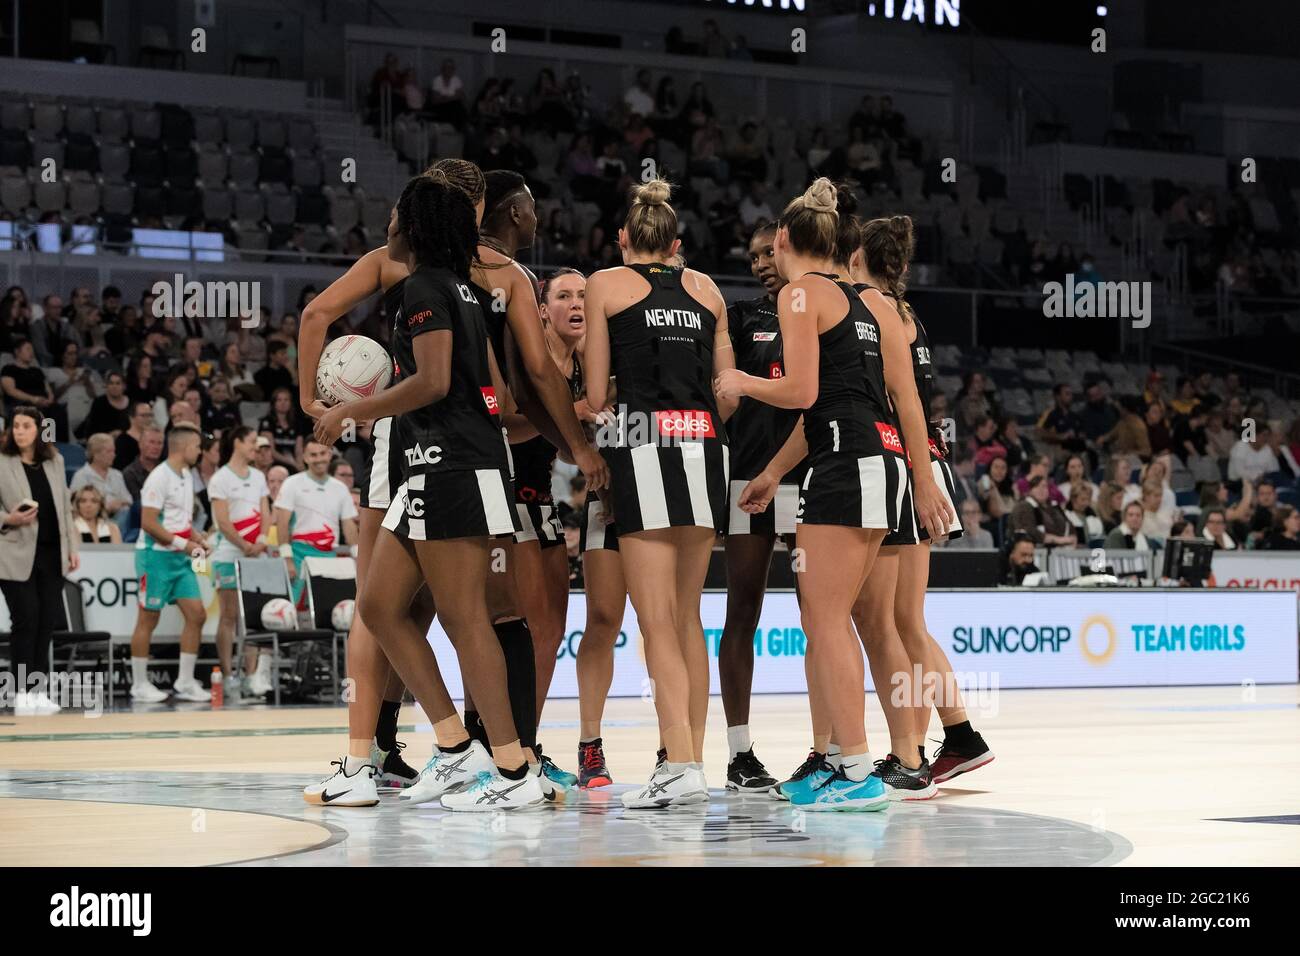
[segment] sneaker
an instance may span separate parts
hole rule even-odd
[[[773,791],[773,795],[790,801],[795,794],[813,789],[829,778],[834,773],[834,769],[826,759],[826,754],[810,750],[809,755],[787,780],[783,782]]]
[[[777,785],[778,781],[770,775],[764,766],[755,755],[752,746],[749,750],[738,753],[728,764],[726,790],[744,793],[765,793]]]
[[[36,708],[34,700],[35,695],[24,691],[17,691],[14,697],[14,716],[36,716]]]
[[[528,763],[528,774],[536,779],[545,801],[551,803],[562,797],[565,791],[563,787],[548,777],[541,762]]]
[[[945,741],[936,753],[932,766],[933,783],[941,783],[984,766],[994,760],[994,755],[979,733],[974,733],[972,739],[960,745],[953,745]]]
[[[195,702],[209,702],[211,698],[211,693],[203,688],[195,679],[188,681],[179,681],[173,684],[173,694],[176,700]]]
[[[142,684],[132,684],[130,691],[130,696],[133,701],[148,703],[157,703],[167,700],[169,693],[146,681]]]
[[[368,807],[378,805],[379,799],[374,780],[376,769],[372,763],[363,763],[354,769],[350,775],[347,771],[348,758],[344,756],[331,764],[337,768],[334,774],[319,783],[303,788],[304,801],[311,805],[341,807]]]
[[[573,789],[578,783],[578,777],[571,773],[561,770],[550,757],[544,754],[541,745],[537,744],[533,749],[542,769],[543,774],[563,792]]]
[[[44,691],[28,693],[29,703],[32,707],[36,715],[44,716],[58,713],[62,710],[61,706],[53,701]]]
[[[658,772],[661,767],[667,762],[667,753],[666,748],[661,748],[657,750],[656,755],[655,772]]]
[[[264,697],[273,692],[274,688],[268,675],[255,673],[244,679],[243,688],[245,696],[258,697]]]
[[[626,809],[657,809],[665,807],[707,803],[708,799],[707,783],[701,770],[688,766],[677,772],[670,771],[666,761],[657,765],[649,782],[642,788],[623,793],[622,801]]]
[[[522,780],[511,780],[501,776],[494,765],[491,771],[479,771],[475,780],[468,786],[453,793],[447,793],[440,799],[443,809],[466,812],[488,812],[535,809],[543,807],[547,802],[539,782],[539,776],[527,772]]]
[[[841,766],[814,789],[802,791],[791,797],[792,804],[810,812],[833,811],[876,811],[886,809],[889,799],[883,781],[874,771],[861,781],[852,781]]]
[[[603,742],[600,737],[588,743],[580,743],[578,752],[579,778],[578,786],[582,789],[591,789],[609,786],[612,782],[612,776],[607,769],[603,752]]]
[[[415,783],[399,795],[399,800],[413,804],[419,804],[429,802],[475,782],[480,773],[495,773],[495,765],[490,754],[478,741],[471,741],[467,749],[458,753],[445,753],[436,749]]]
[[[874,761],[874,773],[880,777],[885,786],[888,798],[892,801],[906,801],[927,800],[937,795],[938,790],[933,781],[930,764],[926,760],[915,770],[904,767],[897,756],[891,753],[883,760]]]
[[[397,741],[395,748],[389,751],[381,750],[372,739],[370,758],[377,768],[376,784],[379,791],[394,791],[407,789],[415,784],[420,773],[406,763],[400,754],[406,745]]]

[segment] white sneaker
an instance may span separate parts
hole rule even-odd
[[[502,777],[494,766],[493,770],[480,772],[476,780],[464,789],[444,795],[441,800],[442,807],[449,810],[467,812],[488,812],[535,809],[543,808],[547,802],[536,776],[527,772],[522,780],[515,781]]]
[[[539,787],[546,802],[554,802],[558,799],[562,799],[565,790],[545,775],[542,763],[528,763],[528,774],[537,779]]]
[[[349,774],[347,770],[348,761],[360,759],[345,757],[331,763],[338,768],[334,774],[318,783],[303,789],[304,800],[311,805],[342,807],[368,807],[378,805],[379,799],[373,778],[375,769],[372,764],[363,762]]]
[[[707,782],[702,771],[688,766],[676,772],[671,771],[666,763],[658,767],[645,787],[624,793],[622,799],[624,807],[630,809],[653,809],[708,802]]]
[[[491,774],[496,772],[492,757],[479,741],[471,740],[468,749],[459,753],[444,753],[436,749],[414,785],[399,794],[399,801],[414,804],[429,802],[475,782],[481,772]]]
[[[58,713],[63,709],[60,705],[56,703],[44,692],[34,692],[28,694],[29,703],[34,709],[35,715],[49,715]]]
[[[34,700],[35,695],[24,691],[18,691],[14,697],[14,712],[15,716],[35,716],[37,712]]]
[[[254,674],[246,678],[244,682],[244,691],[247,696],[263,697],[273,692],[274,688],[268,675],[256,672]]]
[[[130,691],[131,700],[147,703],[157,703],[165,701],[170,696],[167,692],[146,681],[142,684],[132,684]]]
[[[173,693],[177,700],[196,702],[211,702],[211,693],[203,688],[195,679],[189,681],[179,681],[173,684]]]

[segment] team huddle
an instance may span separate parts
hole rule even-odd
[[[661,737],[649,783],[622,795],[629,810],[707,802],[703,749],[710,670],[699,605],[715,537],[725,533],[729,609],[719,657],[729,748],[727,789],[779,797],[808,810],[880,810],[892,800],[929,799],[940,782],[990,762],[994,756],[966,717],[946,656],[926,630],[923,607],[931,541],[959,533],[942,435],[930,422],[931,371],[926,333],[902,297],[913,241],[909,218],[857,220],[852,193],[821,178],[751,238],[750,261],[765,294],[728,307],[712,279],[683,265],[669,184],[657,179],[637,187],[619,241],[624,264],[589,276],[563,269],[540,284],[515,258],[537,230],[533,198],[521,177],[450,158],[409,181],[393,211],[386,246],[364,256],[304,311],[299,342],[300,399],[324,448],[361,423],[372,423],[373,452],[358,516],[357,611],[348,640],[349,742],[334,774],[303,790],[308,803],[373,807],[381,787],[399,790],[399,800],[466,812],[540,807],[566,790],[610,785],[600,727],[625,600],[630,597],[642,637]],[[776,539],[795,556],[813,737],[808,758],[782,783],[757,759],[747,726],[755,631]],[[563,633],[568,594],[567,556],[549,485],[557,455],[583,472],[589,490],[580,532],[589,616],[578,654],[580,729],[577,775],[561,770],[543,750],[536,734]],[[316,393],[316,373],[330,323],[378,292],[392,321],[393,384],[362,398],[327,406]],[[409,689],[433,725],[437,747],[419,774],[404,763],[394,736],[398,705]],[[452,701],[426,634],[435,613],[455,649],[465,689],[463,715]],[[865,729],[864,648],[889,726],[889,755],[872,759]],[[944,727],[944,744],[931,763],[924,750],[932,708]],[[888,693],[900,676],[916,673],[939,694]]]

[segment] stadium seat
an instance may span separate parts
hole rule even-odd
[[[65,119],[63,106],[56,102],[43,102],[34,104],[32,112],[32,127],[36,133],[44,137],[57,137],[63,132]]]
[[[54,182],[44,182],[38,180],[34,187],[34,205],[43,213],[61,213],[66,205],[67,195],[67,185],[62,179]]]
[[[102,207],[105,213],[129,216],[134,208],[134,197],[135,189],[133,185],[123,182],[114,182],[104,184],[101,199]]]
[[[131,135],[134,140],[144,140],[159,141],[162,137],[161,115],[158,109],[150,107],[137,107],[130,111],[130,123]]]

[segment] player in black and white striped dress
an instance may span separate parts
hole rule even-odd
[[[588,399],[592,407],[604,407],[611,370],[618,384],[616,423],[597,434],[610,468],[611,489],[625,567],[638,569],[626,579],[643,637],[666,760],[656,768],[647,787],[623,795],[625,807],[648,808],[707,801],[707,786],[702,769],[702,750],[709,691],[709,669],[700,612],[701,595],[714,539],[726,520],[728,449],[723,420],[734,408],[734,402],[716,402],[709,383],[713,375],[732,366],[724,299],[711,279],[674,263],[679,247],[676,214],[667,202],[671,189],[668,183],[657,179],[638,187],[619,239],[625,265],[593,274],[586,291]]]
[[[535,776],[530,775],[514,725],[501,650],[487,613],[486,589],[493,538],[519,530],[510,492],[506,450],[500,429],[498,395],[502,393],[481,309],[468,281],[477,235],[475,211],[464,193],[438,174],[412,179],[397,204],[389,230],[389,258],[407,262],[409,271],[392,346],[398,381],[379,395],[328,410],[316,424],[318,438],[336,440],[346,418],[366,420],[395,414],[394,433],[403,453],[403,481],[395,493],[376,542],[371,574],[360,599],[361,613],[384,644],[385,651],[432,721],[439,745],[417,784],[403,796],[417,803],[439,797],[447,810],[486,811],[538,806],[545,800]],[[391,596],[411,591],[412,553],[434,598],[444,628],[457,650],[463,676],[472,688],[492,746],[492,755],[467,733],[448,694],[427,641]],[[469,786],[451,793],[448,789],[457,782]]]

